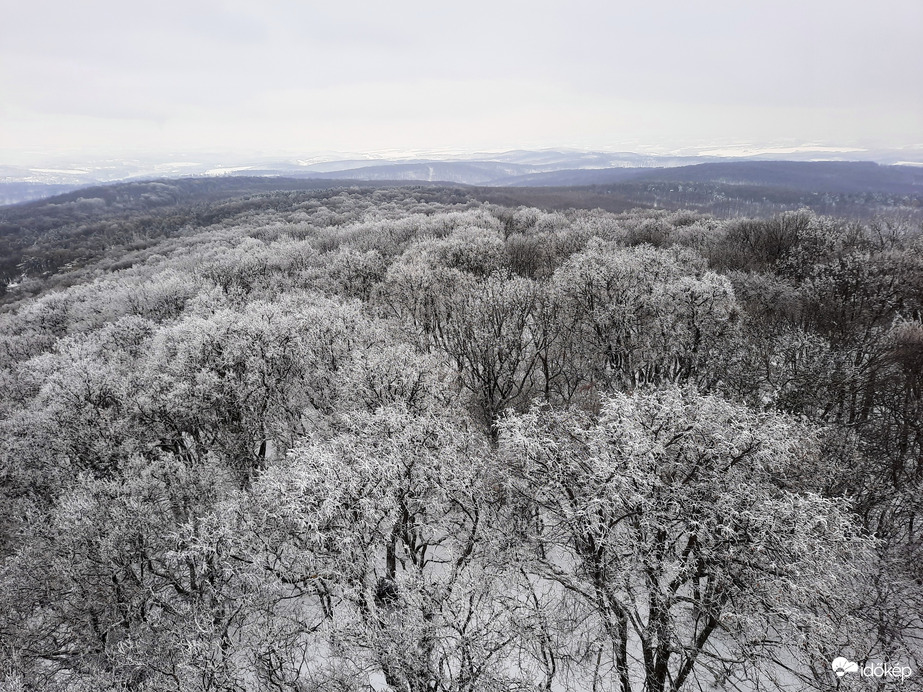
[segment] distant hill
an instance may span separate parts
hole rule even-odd
[[[767,216],[787,210],[808,208],[818,213],[849,218],[866,219],[878,216],[898,216],[905,219],[923,219],[923,168],[858,162],[733,161],[666,168],[625,168],[557,171],[511,178],[500,187],[483,187],[478,189],[479,198],[500,201],[506,204],[518,203],[556,209],[568,198],[581,207],[594,202],[601,208],[612,211],[627,207],[689,209],[725,217],[738,215]]]
[[[45,198],[78,189],[81,185],[26,182],[0,182],[0,206],[16,204]]]
[[[650,181],[663,182],[716,183],[788,188],[792,190],[824,192],[855,193],[877,192],[902,195],[923,194],[923,167],[905,166],[883,166],[869,162],[801,162],[779,161],[737,161],[733,162],[717,162],[667,168],[624,168],[593,170],[569,170],[540,173],[510,178],[501,183],[506,186],[532,187],[605,185],[627,181],[639,182]]]
[[[0,165],[0,206],[48,197],[69,190],[116,183],[185,178],[266,177],[341,181],[445,183],[484,186],[517,187],[560,187],[606,185],[629,180],[700,182],[775,186],[837,192],[865,192],[871,190],[913,195],[922,167],[891,165],[904,161],[923,160],[923,152],[858,152],[864,161],[811,161],[817,155],[842,156],[844,152],[789,151],[783,160],[773,160],[768,152],[752,152],[745,156],[719,155],[718,151],[694,155],[660,155],[625,152],[599,152],[549,149],[533,151],[520,150],[495,153],[404,158],[364,157],[249,161],[212,157],[197,161],[103,161],[80,166],[69,164],[60,168],[28,168]],[[908,179],[913,190],[907,188]]]
[[[885,166],[870,162],[803,162],[769,161],[762,162],[742,161],[738,162],[706,163],[678,168],[650,171],[639,179],[647,180],[703,182],[712,182],[776,187],[823,192],[856,193],[879,192],[890,194],[923,194],[923,167],[889,165]]]
[[[180,233],[186,228],[196,228],[216,223],[251,209],[262,208],[272,204],[266,197],[283,193],[316,191],[339,187],[381,187],[372,183],[288,178],[223,176],[121,183],[88,187],[45,199],[0,208],[0,298],[4,295],[7,285],[24,275],[33,277],[53,274],[63,267],[79,265],[106,252],[133,244],[142,244]]]
[[[312,177],[341,180],[437,182],[476,185],[498,185],[511,178],[525,175],[534,171],[534,167],[511,163],[488,161],[433,161],[427,162],[365,166],[345,170],[301,174],[307,177]]]
[[[786,189],[798,192],[849,194],[923,195],[923,167],[888,165],[864,162],[728,161],[669,167],[614,167],[595,169],[573,169],[522,173],[530,167],[523,164],[488,162],[442,162],[392,164],[305,175],[337,180],[436,182],[497,187],[571,187],[602,186],[630,182],[718,184]]]

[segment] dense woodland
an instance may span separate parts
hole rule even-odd
[[[636,209],[691,210],[725,219],[746,216],[764,218],[802,209],[846,220],[919,227],[923,220],[923,171],[910,166],[879,166],[873,163],[753,161],[660,168],[619,168],[564,171],[510,178],[484,186],[423,182],[427,178],[396,181],[265,176],[230,176],[136,181],[81,189],[44,200],[0,207],[0,303],[6,302],[9,283],[16,289],[13,298],[35,293],[74,269],[85,267],[107,255],[115,263],[127,253],[150,247],[167,237],[197,233],[200,228],[251,213],[285,212],[307,191],[316,199],[338,196],[345,187],[354,193],[401,184],[418,201],[453,205],[477,202],[561,212],[570,209],[602,210],[619,213]],[[403,166],[384,166],[379,175],[399,175]],[[432,165],[411,166],[417,175],[433,174]],[[341,178],[373,169],[337,173]],[[453,166],[446,164],[440,170],[451,175]],[[466,171],[469,164],[458,163]]]
[[[873,689],[874,682],[833,676],[829,662],[836,657],[907,664],[917,676],[887,689],[918,689],[923,667],[923,239],[919,225],[883,220],[855,222],[798,211],[761,219],[721,218],[685,211],[544,211],[394,188],[287,192],[208,204],[128,241],[113,221],[111,244],[50,279],[34,272],[9,291],[0,322],[0,690],[354,691],[451,692]]]

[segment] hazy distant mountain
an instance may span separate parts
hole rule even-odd
[[[877,192],[892,194],[923,194],[923,167],[905,166],[883,166],[869,162],[800,162],[778,161],[735,161],[706,163],[689,166],[653,169],[649,168],[556,171],[509,178],[498,183],[504,186],[544,187],[605,185],[627,181],[641,181],[705,183],[775,187],[822,192],[852,193]]]
[[[537,170],[551,171],[556,170],[584,169],[633,168],[680,166],[710,160],[719,160],[715,157],[704,157],[696,155],[663,155],[641,154],[629,152],[590,152],[559,150],[547,150],[535,151],[517,150],[486,157],[494,160],[531,166]]]
[[[534,168],[515,164],[486,161],[460,162],[440,161],[369,166],[353,169],[312,174],[311,177],[334,179],[352,179],[370,181],[422,181],[433,182],[437,181],[473,185],[482,185],[499,184],[510,178],[534,172]]]
[[[20,182],[0,182],[0,205],[8,205],[42,199],[55,195],[62,194],[79,188],[79,185]]]
[[[349,157],[322,159],[235,161],[225,157],[206,157],[199,161],[183,160],[170,162],[106,161],[84,164],[61,163],[58,167],[38,168],[0,166],[0,204],[10,204],[48,197],[70,189],[111,182],[196,177],[255,176],[311,179],[410,182],[433,182],[485,186],[570,186],[603,185],[651,176],[653,180],[716,181],[817,188],[822,190],[865,191],[868,185],[886,184],[889,190],[915,190],[917,172],[923,168],[876,166],[870,161],[808,161],[812,158],[873,158],[886,163],[923,161],[923,151],[865,152],[808,147],[803,151],[795,149],[763,150],[715,150],[706,154],[654,155],[625,152],[593,152],[566,150],[514,151],[471,155],[443,154],[438,157]],[[782,161],[765,160],[772,157],[786,159]],[[865,168],[847,168],[857,163]]]
[[[643,172],[637,179],[666,181],[713,182],[753,185],[825,192],[850,193],[880,192],[890,194],[923,194],[923,167],[890,165],[880,165],[870,162],[799,162],[777,161],[741,161],[737,162],[709,163],[686,167]]]
[[[630,155],[581,155],[566,159],[560,156],[556,159],[560,164],[585,163],[585,168],[555,169],[550,152],[539,156],[537,152],[532,157],[525,155],[514,157],[524,161],[532,158],[532,163],[485,161],[427,161],[408,163],[389,163],[320,172],[293,171],[297,177],[371,181],[419,181],[492,186],[578,186],[610,184],[628,180],[647,180],[691,182],[721,182],[840,192],[862,192],[873,189],[894,194],[919,192],[919,182],[923,177],[923,167],[903,166],[881,166],[872,162],[712,161],[703,163],[699,157],[659,158],[659,166],[648,165],[652,159]],[[273,169],[249,170],[238,173],[247,175],[274,174]],[[588,167],[602,162],[611,164],[606,167]]]
[[[601,185],[642,177],[653,170],[648,167],[634,168],[575,169],[541,172],[518,176],[511,176],[495,184],[505,187],[549,187]]]

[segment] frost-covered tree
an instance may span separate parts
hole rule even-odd
[[[343,417],[344,430],[331,440],[303,445],[268,470],[253,491],[265,518],[258,534],[272,555],[271,572],[285,582],[313,592],[325,617],[324,632],[334,666],[305,663],[304,677],[328,688],[351,677],[380,676],[393,690],[463,692],[516,689],[507,663],[517,639],[510,619],[519,605],[511,588],[510,567],[502,558],[497,544],[496,475],[484,437],[442,413],[411,414],[404,405],[392,404],[370,413],[362,410]]]
[[[856,582],[871,543],[862,537],[844,504],[791,486],[790,475],[817,455],[811,431],[782,415],[757,415],[749,409],[690,389],[668,389],[604,398],[598,418],[546,408],[504,419],[500,448],[527,516],[512,526],[539,595],[536,600],[542,613],[568,613],[549,628],[563,627],[567,641],[557,652],[561,683],[572,689],[599,687],[603,680],[616,680],[619,692],[681,690],[748,683],[752,689],[782,689],[825,668],[836,646],[863,641],[857,620],[845,617],[857,604]]]
[[[691,251],[664,251],[645,246],[629,249],[593,240],[586,250],[574,255],[554,273],[553,288],[564,322],[556,328],[573,342],[570,350],[582,353],[580,361],[587,369],[582,375],[585,381],[628,389],[664,382],[692,382],[706,386],[719,379],[718,356],[735,333],[739,311],[731,285],[726,279],[704,270],[704,261]]]

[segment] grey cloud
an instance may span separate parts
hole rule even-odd
[[[923,24],[923,4],[916,0],[881,0],[872,5],[851,0],[700,1],[562,2],[477,1],[450,3],[397,0],[388,3],[206,0],[201,2],[124,3],[111,0],[37,0],[12,7],[0,29],[0,87],[6,98],[0,127],[13,134],[6,141],[29,136],[29,147],[41,147],[42,117],[55,117],[46,127],[72,128],[75,147],[80,147],[83,115],[115,123],[127,118],[144,119],[186,133],[175,146],[220,136],[211,123],[239,124],[235,141],[282,140],[290,130],[277,128],[283,120],[348,139],[352,127],[357,145],[368,146],[368,132],[379,133],[382,149],[405,142],[407,129],[442,134],[445,146],[453,148],[460,116],[471,120],[465,140],[502,140],[516,148],[522,131],[550,147],[574,140],[574,133],[562,131],[563,123],[583,123],[582,136],[603,147],[615,137],[604,122],[620,123],[623,141],[634,131],[655,147],[696,137],[709,138],[805,139],[824,132],[853,141],[886,136],[895,143],[917,143],[923,128],[923,55],[917,45]],[[516,103],[503,103],[504,118],[480,111],[505,94]],[[416,123],[392,131],[375,117]],[[529,117],[528,128],[514,126],[516,117]],[[265,111],[282,102],[289,111]],[[833,112],[838,122],[824,127]],[[477,127],[509,129],[477,132]]]

